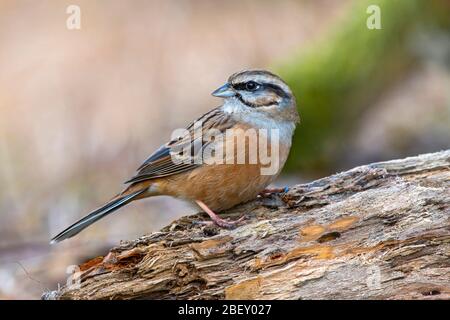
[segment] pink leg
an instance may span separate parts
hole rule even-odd
[[[199,200],[194,201],[199,205],[199,207],[205,211],[210,217],[214,223],[220,227],[225,228],[232,228],[236,226],[241,222],[243,221],[244,217],[239,218],[238,220],[234,221],[225,220],[221,218],[206,205],[206,204]]]

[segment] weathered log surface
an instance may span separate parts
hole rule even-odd
[[[224,230],[192,224],[194,220],[208,219],[202,214],[184,217],[161,230],[137,240],[122,243],[105,257],[98,257],[80,266],[82,271],[80,288],[64,288],[43,295],[43,299],[450,299],[450,150],[441,152],[363,166],[309,183],[295,186],[286,194],[265,199],[258,199],[229,211],[223,215],[235,218],[246,212],[246,224],[232,230]]]

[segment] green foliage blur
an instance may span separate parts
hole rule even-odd
[[[345,149],[346,138],[351,134],[361,114],[370,107],[381,93],[406,77],[409,72],[421,64],[412,48],[418,31],[425,30],[443,29],[448,33],[450,22],[450,5],[448,1],[440,0],[429,1],[421,0],[371,0],[358,2],[350,11],[344,22],[320,44],[311,47],[310,51],[295,54],[291,59],[280,64],[276,69],[292,88],[297,98],[298,106],[302,121],[296,132],[294,143],[286,168],[291,171],[301,169],[322,174],[327,173],[334,167],[333,162],[340,158]],[[381,29],[368,29],[366,23],[370,13],[365,12],[369,5],[378,5],[381,10]]]

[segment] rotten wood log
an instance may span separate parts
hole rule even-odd
[[[207,218],[204,214],[183,217],[160,231],[133,241],[123,242],[104,257],[98,257],[81,265],[81,287],[66,287],[44,294],[43,299],[450,299],[450,150],[441,152],[363,166],[309,183],[295,186],[286,194],[265,199],[259,199],[237,207],[223,214],[234,219],[245,212],[247,219],[245,224],[233,230],[226,230],[196,225],[192,221]]]

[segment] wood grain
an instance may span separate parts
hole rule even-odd
[[[123,242],[105,257],[98,257],[80,266],[82,271],[80,288],[63,287],[59,291],[45,292],[42,299],[450,299],[450,149],[441,152],[363,166],[309,183],[295,186],[286,194],[265,199],[258,199],[228,211],[224,216],[234,218],[246,213],[246,224],[233,230],[224,230],[196,225],[192,221],[207,219],[203,214],[183,217],[160,231],[133,241]]]

